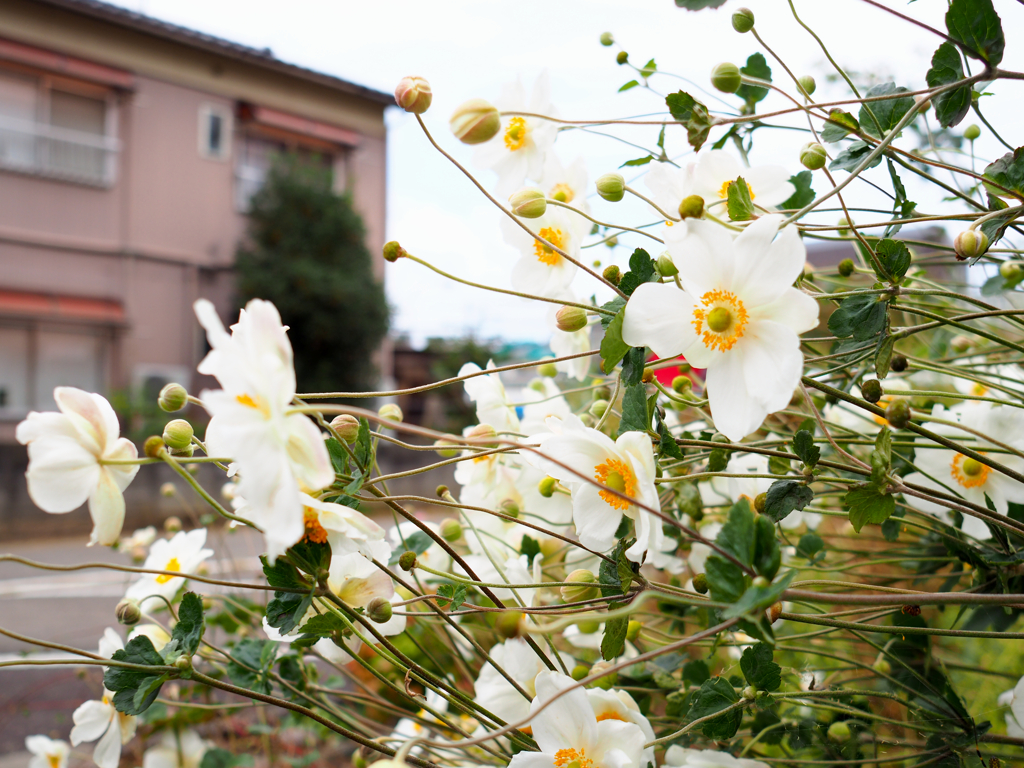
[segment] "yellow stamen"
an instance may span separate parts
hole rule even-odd
[[[558,265],[562,259],[561,255],[550,247],[536,240],[534,240],[534,246],[535,254],[538,260],[542,263],[553,267]],[[553,227],[544,227],[537,233],[539,237],[547,241],[558,249],[565,250],[566,240],[567,239],[561,230]]]
[[[314,543],[322,544],[327,542],[328,536],[326,531],[319,522],[319,517],[316,510],[309,507],[304,507],[304,525],[305,529],[304,540]]]
[[[593,768],[593,761],[586,757],[584,749],[565,748],[556,751],[554,758],[554,768],[566,768],[574,764],[577,768]]]
[[[180,572],[181,566],[177,558],[172,557],[162,570],[176,572]],[[163,574],[156,577],[155,581],[160,584],[168,583],[174,576]]]
[[[718,194],[721,199],[727,199],[728,195],[728,188],[735,182],[730,180],[723,183]],[[753,190],[748,183],[747,186],[750,196],[752,202],[756,196]]]
[[[554,186],[549,193],[548,197],[563,203],[569,203],[573,200],[575,196],[572,188],[565,184],[559,183]]]
[[[705,293],[700,302],[704,307],[694,307],[692,321],[696,334],[701,337],[706,347],[724,352],[730,350],[743,335],[749,319],[748,314],[742,302],[732,292],[717,289]]]
[[[606,720],[615,720],[625,722],[629,722],[618,713],[614,711],[606,711],[597,715],[596,718],[598,722]]]
[[[610,458],[595,467],[595,479],[608,488],[631,497],[635,497],[637,483],[636,476],[628,465],[616,459]],[[624,510],[630,506],[630,502],[602,488],[599,492],[600,497],[615,509]]]
[[[521,117],[513,117],[510,121],[504,135],[504,143],[509,150],[514,152],[522,148],[526,142],[528,131],[525,119]]]
[[[235,397],[236,401],[242,405],[257,410],[265,417],[269,417],[269,409],[262,399],[257,396],[255,399],[246,392]]]
[[[984,485],[991,471],[991,468],[972,458],[966,457],[961,454],[956,454],[951,463],[951,475],[963,488],[974,488]]]
[[[61,760],[59,755],[50,754],[52,755],[47,755],[47,759],[49,764],[52,768],[59,768]]]

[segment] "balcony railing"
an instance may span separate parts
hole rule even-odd
[[[120,144],[116,138],[0,116],[0,169],[9,170],[97,186],[111,186],[116,176],[116,161]]]

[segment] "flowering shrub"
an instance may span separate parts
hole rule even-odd
[[[241,698],[280,708],[295,722],[359,748],[355,765],[510,765],[514,768],[668,768],[787,765],[1001,765],[1024,748],[1024,681],[1013,629],[1024,609],[1024,335],[1017,219],[1024,211],[1024,148],[984,160],[973,153],[979,127],[958,128],[971,111],[1005,145],[983,116],[981,96],[993,81],[1024,77],[1000,68],[1005,36],[991,0],[951,0],[919,90],[883,83],[864,91],[841,69],[851,95],[817,102],[813,78],[795,76],[763,41],[749,9],[735,9],[731,25],[769,53],[715,67],[710,80],[731,106],[718,111],[681,89],[661,98],[650,84],[677,82],[647,62],[622,86],[648,88],[657,116],[599,122],[608,130],[649,130],[657,149],[624,163],[646,186],[612,171],[598,179],[593,200],[584,162],[558,159],[572,129],[592,124],[557,113],[545,74],[529,92],[515,82],[495,104],[473,98],[451,117],[451,130],[486,171],[481,182],[430,133],[430,85],[418,76],[398,84],[396,103],[418,119],[428,143],[443,153],[494,203],[505,240],[520,252],[507,286],[474,287],[526,297],[551,318],[553,358],[499,367],[471,364],[433,387],[463,386],[479,420],[458,436],[407,424],[391,402],[376,411],[324,401],[395,396],[403,392],[297,393],[291,340],[273,304],[255,298],[228,331],[206,300],[194,306],[212,349],[198,367],[221,386],[194,396],[171,384],[159,398],[168,413],[192,403],[211,416],[202,439],[177,418],[138,455],[101,396],[58,388],[59,414],[31,414],[17,432],[29,449],[28,489],[41,509],[59,514],[88,501],[96,526],[90,543],[117,543],[124,516],[123,491],[143,464],[166,463],[231,527],[248,526],[263,536],[262,580],[209,572],[206,528],[177,532],[169,540],[139,531],[120,545],[141,554],[134,578],[116,612],[128,639],[110,628],[80,663],[105,667],[103,696],[75,711],[72,745],[96,741],[95,763],[112,768],[135,733],[155,738],[143,765],[230,766],[245,760],[203,739],[201,725]],[[771,166],[749,164],[756,131],[775,126],[808,133]],[[458,488],[438,487],[436,498],[395,494],[388,481],[453,465]],[[420,470],[385,475],[376,462],[380,442],[438,455]],[[27,742],[38,765],[64,766],[69,746],[38,735]],[[844,243],[851,256],[833,265],[809,265],[808,245],[820,240]],[[229,476],[224,503],[196,480],[190,465],[214,464]],[[620,240],[639,243],[622,264],[601,265],[590,249]],[[403,269],[433,266],[414,255],[416,244],[391,242],[383,256]],[[942,208],[927,213],[908,197],[907,189],[942,188]],[[912,225],[940,220],[959,232],[952,242],[922,237]],[[891,213],[861,201],[868,184],[892,199]],[[517,393],[506,376],[525,367],[538,375]],[[721,6],[724,0],[675,0],[687,10]]]

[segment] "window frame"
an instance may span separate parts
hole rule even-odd
[[[200,105],[198,110],[197,143],[199,155],[204,159],[222,162],[227,162],[231,160],[234,128],[234,116],[231,109],[227,105],[205,102]],[[220,117],[222,126],[221,133],[221,149],[216,152],[212,151],[209,145],[209,124],[212,116]]]

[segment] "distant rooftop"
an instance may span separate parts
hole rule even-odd
[[[391,94],[362,86],[340,78],[285,62],[277,59],[269,48],[257,49],[184,27],[169,23],[137,12],[97,0],[34,0],[39,3],[97,19],[138,32],[203,50],[317,83],[336,90],[383,104],[391,104],[395,101]]]

